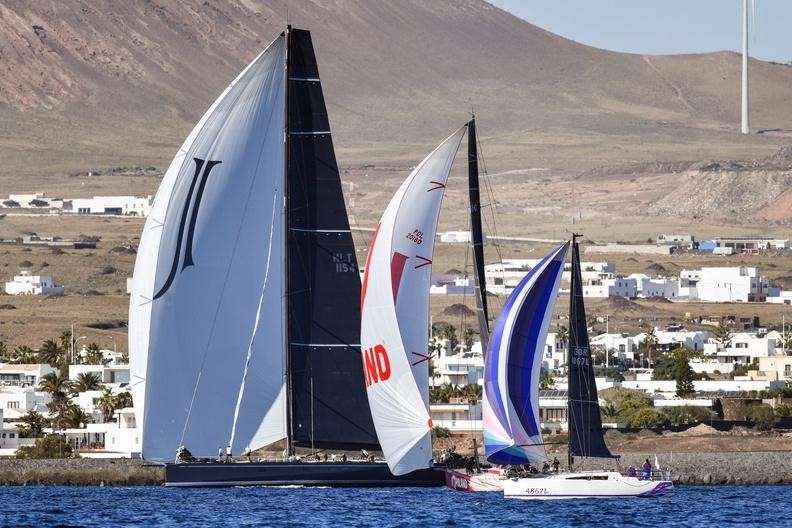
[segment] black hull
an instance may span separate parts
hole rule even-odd
[[[445,476],[444,467],[430,468],[419,470],[403,476],[393,476],[386,463],[352,462],[267,462],[263,463],[199,463],[165,464],[165,486],[182,487],[262,486],[285,486],[289,485],[306,486],[354,487],[439,487],[445,485]]]

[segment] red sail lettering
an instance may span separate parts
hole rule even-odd
[[[389,379],[391,375],[391,369],[387,351],[383,345],[379,344],[372,348],[366,349],[363,354],[365,381],[367,386],[373,385],[381,381],[385,381]]]
[[[387,352],[384,346],[380,345],[376,345],[374,349],[377,357],[377,365],[379,373],[380,380],[384,381],[390,378],[391,373],[391,369]]]
[[[364,358],[364,369],[366,380],[366,385],[369,386],[379,381],[375,359],[373,349],[366,349],[363,354]]]

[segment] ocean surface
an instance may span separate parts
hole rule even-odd
[[[792,526],[792,486],[725,486],[679,487],[673,496],[656,498],[543,501],[506,500],[498,493],[462,493],[443,488],[357,489],[275,488],[183,489],[159,487],[95,487],[27,486],[0,488],[0,527],[33,527],[175,526],[182,527],[253,526],[338,527],[347,526],[362,527],[423,526],[435,528],[449,526],[480,527],[587,527],[650,526],[655,527]]]

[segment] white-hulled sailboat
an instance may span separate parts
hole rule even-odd
[[[569,321],[570,329],[568,368],[569,378],[568,397],[569,471],[552,474],[539,473],[507,480],[504,484],[504,496],[508,498],[529,499],[553,499],[631,497],[651,497],[664,495],[674,492],[668,473],[652,474],[646,479],[613,471],[572,471],[573,457],[613,458],[603,438],[599,404],[587,332],[578,244],[573,236]],[[499,391],[493,391],[496,397],[489,398],[491,392],[485,389],[490,408],[494,408],[500,424],[513,423],[516,416],[521,426],[516,431],[504,428],[494,444],[500,443],[505,447],[493,453],[501,463],[538,463],[547,459],[539,424],[538,407],[538,384],[541,362],[541,357],[528,361],[510,359],[501,366],[498,379],[501,386]],[[536,309],[554,301],[558,285],[552,289],[544,289],[517,297],[513,294],[500,315],[491,342],[522,341],[540,328]],[[492,432],[496,428],[488,427],[485,403],[485,430]],[[503,344],[496,348],[508,350]],[[565,254],[568,243],[562,247]],[[563,258],[559,263],[563,269]]]
[[[142,234],[135,267],[129,319],[130,364],[137,423],[142,430],[142,455],[147,461],[171,462],[179,448],[181,463],[166,463],[167,486],[278,485],[290,484],[364,486],[443,485],[443,478],[430,470],[396,478],[383,461],[297,462],[295,448],[343,450],[378,449],[377,441],[366,397],[360,355],[360,280],[317,66],[309,31],[288,28],[245,68],[202,117],[183,144],[164,176]],[[218,464],[216,454],[242,454],[278,442],[285,448],[285,460]]]

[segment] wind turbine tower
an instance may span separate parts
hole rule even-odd
[[[741,130],[742,134],[749,134],[748,97],[748,0],[743,0],[742,37],[743,50],[742,61],[742,109]]]

